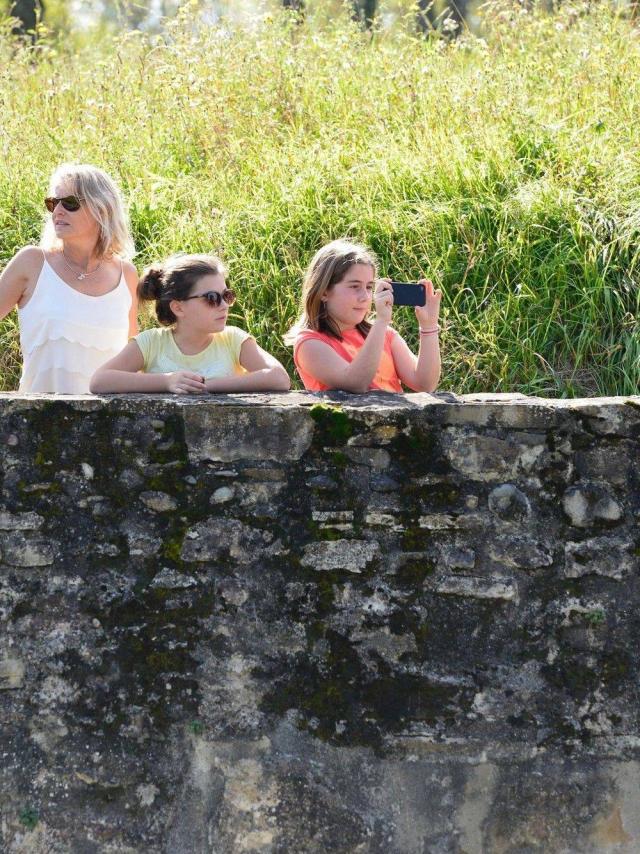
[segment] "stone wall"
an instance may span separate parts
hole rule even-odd
[[[640,850],[639,628],[640,399],[547,401],[518,397],[290,395],[269,396],[60,398],[0,396],[0,851],[34,854],[117,852],[384,852],[390,854],[513,852],[636,852]]]

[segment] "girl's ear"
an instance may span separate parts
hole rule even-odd
[[[169,306],[174,316],[178,317],[183,315],[183,303],[179,300],[170,300]]]

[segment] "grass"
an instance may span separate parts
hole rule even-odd
[[[36,49],[16,43],[5,28],[0,37],[0,267],[22,244],[37,242],[48,175],[59,162],[72,159],[99,164],[119,178],[129,202],[140,267],[175,251],[220,251],[241,301],[232,321],[245,326],[294,373],[282,336],[296,316],[302,273],[313,252],[326,241],[345,234],[364,241],[380,255],[382,272],[403,280],[429,274],[445,290],[442,388],[457,391],[517,391],[540,395],[629,394],[637,392],[640,369],[638,325],[640,207],[639,80],[640,41],[633,22],[609,5],[566,3],[553,17],[538,9],[500,2],[484,7],[484,39],[467,36],[453,42],[419,38],[401,27],[371,36],[340,15],[320,29],[274,14],[250,30],[198,27],[188,4],[160,37],[131,32],[94,40],[90,34],[69,48],[45,38]],[[19,362],[15,314],[1,322],[0,388],[16,388]],[[415,320],[408,309],[398,309],[395,322],[413,347],[417,344]]]

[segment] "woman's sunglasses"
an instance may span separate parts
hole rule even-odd
[[[219,307],[223,301],[229,305],[233,305],[236,300],[236,295],[234,291],[230,289],[226,289],[221,293],[214,291],[210,291],[184,298],[180,301],[186,301],[194,299],[204,299],[210,307]]]
[[[46,197],[44,201],[46,209],[52,214],[58,203],[61,203],[64,209],[69,212],[75,212],[79,210],[81,202],[85,200],[74,195],[71,195],[63,197]]]

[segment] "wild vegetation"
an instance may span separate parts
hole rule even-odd
[[[140,266],[175,251],[219,250],[229,265],[230,279],[240,296],[234,319],[292,367],[282,336],[295,317],[303,271],[312,253],[327,239],[347,235],[365,241],[380,255],[382,272],[407,281],[425,273],[445,289],[442,388],[462,392],[520,391],[540,395],[635,394],[640,376],[639,297],[640,174],[638,125],[640,113],[640,38],[632,18],[607,4],[565,3],[556,13],[500,0],[483,8],[483,36],[423,37],[410,27],[368,32],[345,14],[319,25],[276,11],[248,27],[202,26],[188,3],[160,34],[90,32],[68,39],[42,36],[35,46],[12,36],[8,20],[0,33],[0,267],[22,245],[38,241],[47,176],[60,161],[79,160],[101,165],[120,180],[129,202]],[[16,313],[0,323],[0,388],[16,388],[19,363]],[[415,345],[416,324],[408,309],[397,309],[397,325]]]

